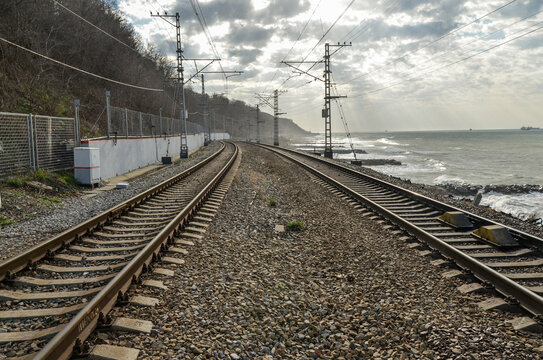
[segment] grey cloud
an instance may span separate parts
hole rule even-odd
[[[303,0],[271,0],[269,5],[265,8],[257,12],[255,19],[265,24],[270,24],[282,19],[292,17],[297,15],[302,12],[307,11],[310,7],[310,2]]]
[[[229,57],[234,57],[238,59],[241,66],[246,66],[256,61],[257,57],[261,55],[262,54],[262,50],[258,49],[254,49],[236,48],[238,49],[233,49],[228,52]]]
[[[519,39],[514,42],[514,46],[518,48],[523,50],[527,50],[539,48],[543,47],[543,40],[542,42],[541,36],[537,37],[537,33],[533,33],[523,38]]]
[[[543,2],[540,0],[529,0],[518,3],[512,4],[512,6],[508,6],[499,12],[498,15],[507,18],[514,18],[519,17],[523,18],[531,15],[543,9]]]
[[[238,20],[247,20],[251,18],[254,12],[254,9],[250,0],[215,0],[213,1],[200,3],[201,9],[208,25],[211,26],[217,23]],[[178,0],[174,7],[181,8],[184,4],[186,0]],[[194,19],[194,15],[191,7],[190,13]]]
[[[150,41],[157,50],[163,55],[170,55],[175,52],[176,48],[176,44],[173,42],[168,38],[163,36],[164,35],[155,34],[150,37]]]
[[[241,45],[249,45],[253,46],[258,47],[264,46],[270,39],[273,35],[275,31],[274,29],[267,29],[262,27],[258,25],[253,25],[241,26],[232,24],[230,33],[223,37],[228,40],[230,44]]]

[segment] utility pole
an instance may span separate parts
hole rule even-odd
[[[274,146],[279,146],[279,126],[278,122],[279,118],[279,115],[283,115],[287,113],[280,113],[279,111],[278,98],[280,94],[285,92],[287,91],[280,91],[277,89],[275,90],[274,91]]]
[[[278,121],[279,111],[278,98],[279,96],[277,88],[274,92],[274,146],[279,146],[279,132]]]
[[[181,40],[180,23],[180,16],[178,11],[175,15],[170,15],[166,14],[161,15],[157,13],[156,15],[151,13],[151,17],[160,17],[171,25],[176,27],[177,51],[176,49],[177,57],[177,82],[179,91],[178,92],[178,96],[180,97],[181,105],[180,103],[181,118],[183,129],[181,130],[180,141],[180,158],[188,158],[187,129],[185,101],[184,84],[183,53]],[[175,18],[175,25],[167,19],[169,18]]]
[[[309,63],[314,65],[310,69],[315,65],[324,61],[281,61],[283,63],[299,72],[307,75],[319,81],[323,81],[325,85],[324,106],[322,110],[322,116],[325,120],[325,143],[324,156],[331,159],[333,156],[331,129],[331,109],[330,100],[342,98],[346,98],[346,96],[332,96],[331,93],[331,67],[330,60],[333,55],[344,47],[352,46],[351,42],[348,44],[344,43],[333,44],[325,43],[325,49],[324,62],[325,66],[324,75],[324,80],[309,73],[291,64],[302,64]],[[330,53],[330,48],[333,47],[338,48],[332,53]]]
[[[260,113],[259,104],[257,104],[256,109],[256,126],[257,138],[256,140],[257,144],[260,144],[260,122],[259,115]]]
[[[274,145],[279,147],[279,125],[278,123],[279,115],[283,115],[287,113],[279,113],[278,97],[283,93],[288,92],[285,90],[280,90],[276,89],[272,95],[256,94],[257,98],[261,100],[265,104],[273,108],[274,112]],[[269,101],[272,96],[274,100],[273,106]]]
[[[205,92],[205,85],[204,74],[201,74],[202,88],[202,112],[203,122],[204,128],[207,128],[208,132],[204,137],[204,146],[208,146],[210,138],[210,129],[208,121],[207,99],[207,96]]]

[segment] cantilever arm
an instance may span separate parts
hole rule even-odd
[[[283,61],[281,63],[285,64],[290,67],[294,69],[315,79],[316,80],[318,80],[324,82],[324,80],[309,73],[308,72],[301,69],[287,62]]]

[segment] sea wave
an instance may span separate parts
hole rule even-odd
[[[391,147],[385,147],[384,150],[385,153],[396,154],[403,154],[407,153],[407,151],[403,149],[399,148]]]
[[[456,187],[459,186],[464,186],[468,185],[466,181],[460,177],[456,177],[448,175],[441,175],[437,177],[433,181],[435,185],[444,185]]]
[[[426,159],[429,164],[433,169],[443,172],[447,170],[446,164],[443,162],[442,161],[430,158],[431,159]]]
[[[537,192],[533,192],[521,194],[504,194],[495,192],[484,193],[482,198],[481,205],[489,207],[497,211],[505,213],[523,220],[533,220],[543,218],[543,193]]]
[[[389,145],[400,145],[400,144],[387,138],[382,138],[375,140],[375,142],[384,144]]]

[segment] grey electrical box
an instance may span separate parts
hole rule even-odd
[[[74,150],[74,172],[75,178],[78,183],[87,185],[96,184],[101,181],[100,168],[100,153],[98,148],[75,147]]]

